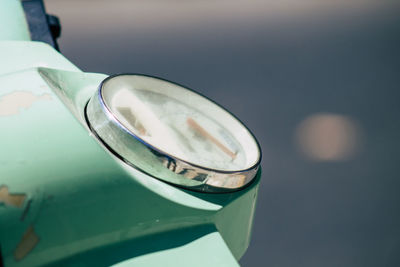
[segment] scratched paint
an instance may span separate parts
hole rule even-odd
[[[32,225],[28,227],[28,228],[21,239],[14,252],[14,257],[17,261],[21,260],[31,251],[32,251],[39,241],[39,237],[38,236],[35,232],[33,227]]]
[[[20,218],[21,221],[24,221],[31,207],[31,205],[33,201],[31,198],[27,203],[25,208]]]
[[[24,109],[30,108],[35,102],[40,101],[47,101],[52,100],[52,96],[48,93],[44,93],[40,95],[35,95],[34,93],[27,91],[14,91],[14,92],[1,96],[0,97],[0,116],[8,116],[15,115],[19,113]]]
[[[0,204],[4,203],[4,204],[21,208],[25,200],[26,196],[25,194],[15,194],[9,193],[9,191],[7,187],[5,186],[0,186]]]

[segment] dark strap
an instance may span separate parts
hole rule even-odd
[[[56,16],[46,14],[45,8],[42,0],[23,0],[22,4],[25,14],[26,19],[28,24],[32,41],[39,41],[44,42],[50,45],[59,51],[59,48],[56,39],[60,36],[61,30],[61,26],[59,20]]]

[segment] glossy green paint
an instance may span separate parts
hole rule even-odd
[[[221,194],[208,194],[189,191],[162,182],[128,166],[105,149],[89,132],[84,115],[84,107],[99,84],[107,75],[82,72],[60,54],[46,44],[27,41],[1,41],[0,46],[0,152],[0,187],[7,187],[10,194],[26,196],[21,206],[10,205],[0,199],[0,245],[5,266],[106,266],[118,263],[122,266],[188,266],[234,266],[248,248],[260,174],[250,186],[238,192]]]
[[[190,263],[191,267],[217,266],[222,267],[227,267],[238,266],[237,262],[235,261],[221,236],[216,232],[211,232],[209,233],[205,233],[197,239],[193,241],[188,240],[181,245],[177,246],[171,248],[167,246],[162,250],[153,253],[132,258],[115,265],[115,267],[132,266],[159,266],[162,262],[161,266],[168,266],[173,267],[179,265],[176,263],[181,262]],[[166,239],[165,242],[169,244],[172,242]],[[212,256],[204,259],[207,255]],[[199,253],[192,253],[195,251]],[[218,254],[215,253],[217,250]]]
[[[0,40],[23,40],[27,41],[30,40],[30,36],[28,26],[25,20],[24,12],[20,0],[0,0]]]

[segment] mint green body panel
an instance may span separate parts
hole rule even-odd
[[[0,0],[0,40],[21,40],[30,41],[30,35],[27,23],[26,24],[24,12],[20,0]]]
[[[7,188],[8,196],[16,196],[23,200],[20,204],[12,203],[0,194],[0,248],[5,266],[106,266],[119,263],[119,266],[206,266],[236,266],[238,260],[245,252],[249,244],[260,174],[250,186],[238,192],[219,194],[208,194],[189,191],[162,182],[128,166],[102,146],[92,135],[85,121],[84,106],[106,75],[100,74],[83,73],[60,54],[46,44],[28,41],[1,41],[0,46],[0,146],[0,190]]]
[[[212,233],[205,234],[194,241],[190,241],[182,245],[171,248],[167,248],[150,254],[140,256],[127,260],[115,265],[115,267],[136,266],[159,266],[174,267],[179,265],[179,263],[183,265],[190,265],[192,267],[217,266],[222,267],[227,267],[238,266],[237,262],[235,261],[221,236],[216,232],[210,232]]]

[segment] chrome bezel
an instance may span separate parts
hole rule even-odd
[[[86,108],[86,114],[89,127],[96,137],[104,144],[106,148],[112,152],[129,165],[155,178],[180,186],[197,191],[206,192],[226,192],[238,190],[249,184],[255,177],[259,168],[262,156],[260,146],[257,140],[248,128],[235,116],[220,105],[203,95],[191,89],[171,81],[148,75],[127,73],[109,76],[101,82],[96,92],[89,101]],[[109,80],[117,77],[131,75],[157,79],[188,90],[209,101],[225,111],[236,120],[245,128],[255,143],[258,150],[258,157],[255,163],[248,168],[234,171],[213,169],[186,161],[159,149],[150,144],[125,127],[112,112],[105,102],[102,93],[104,86]],[[142,153],[140,157],[136,155]]]

